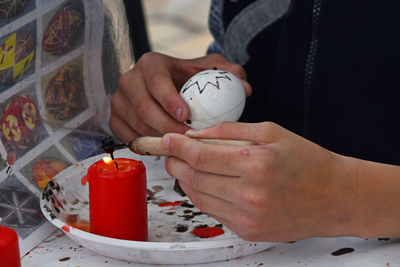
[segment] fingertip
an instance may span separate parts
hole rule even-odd
[[[184,105],[178,105],[175,110],[173,115],[176,120],[180,122],[184,122],[187,121],[190,115],[190,112],[188,107],[187,104],[182,104]]]
[[[187,136],[191,137],[195,137],[199,135],[200,129],[190,129],[186,131],[185,134]]]
[[[246,97],[248,97],[252,95],[252,88],[250,84],[245,80],[241,80],[243,86],[245,91]]]
[[[161,144],[163,146],[161,147],[168,151],[169,150],[170,140],[170,134],[165,134],[162,138]]]
[[[183,98],[178,94],[173,94],[175,95],[171,95],[165,99],[163,104],[162,104],[171,116],[176,120],[180,122],[185,122],[189,117],[190,113],[189,108],[187,104]]]

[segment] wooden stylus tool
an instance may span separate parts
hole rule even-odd
[[[168,156],[169,154],[164,148],[163,150],[161,143],[162,137],[138,137],[128,143],[128,148],[133,152],[137,154],[143,155],[160,156]],[[201,142],[207,143],[218,144],[233,145],[242,146],[255,145],[255,142],[251,141],[234,140],[214,139],[195,139]]]

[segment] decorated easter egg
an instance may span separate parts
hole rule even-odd
[[[77,7],[71,6],[65,6],[60,10],[56,13],[49,23],[44,33],[42,41],[43,49],[51,54],[56,55],[61,55],[65,53],[75,44],[82,32],[84,23],[83,22],[83,16],[81,11]]]
[[[3,0],[1,1],[0,2],[0,17],[3,18],[9,19],[14,17],[22,13],[29,3],[29,0]]]
[[[13,83],[17,81],[32,64],[34,57],[35,51],[35,38],[32,32],[27,30],[21,30],[6,37],[0,44],[0,83],[5,85]]]
[[[0,119],[1,129],[0,129],[3,142],[13,147],[16,147],[24,149],[37,139],[37,133],[38,111],[37,107],[33,100],[28,96],[23,94],[14,97],[6,106],[2,112]]]
[[[82,80],[81,73],[78,67],[72,65],[68,65],[54,75],[49,82],[45,91],[45,104],[48,115],[52,118],[60,120],[64,120],[70,118],[74,113],[77,108],[78,104],[77,94],[78,90],[82,90]]]
[[[49,158],[45,158],[35,162],[35,163],[32,168],[33,178],[35,182],[40,189],[43,189],[53,177],[68,166],[65,162],[60,161],[56,159]]]
[[[99,154],[104,153],[101,143],[102,136],[93,136],[82,134],[73,138],[73,146],[72,146],[75,157],[80,161],[87,158],[92,157]]]
[[[43,223],[43,216],[40,210],[40,205],[38,197],[34,193],[19,184],[12,186],[0,186],[0,202],[1,204],[0,215],[2,219],[1,224],[15,229],[22,230],[19,234],[23,237],[28,235],[31,231],[28,232],[23,229],[31,228]],[[12,175],[11,179],[18,181],[16,177]],[[0,262],[2,267],[3,267],[3,257]]]
[[[200,72],[189,79],[183,86],[180,92],[180,94],[189,106],[190,112],[190,116],[186,124],[193,128],[198,129],[208,127],[222,121],[237,121],[242,114],[245,104],[245,91],[241,82],[236,76],[229,72],[221,70],[212,69]]]

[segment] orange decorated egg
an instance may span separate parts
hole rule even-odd
[[[83,30],[84,21],[82,13],[77,7],[71,6],[65,6],[54,15],[47,27],[44,33],[42,41],[43,49],[51,54],[56,55],[60,55],[65,53],[75,44]]]
[[[25,72],[33,65],[32,63],[34,58],[35,50],[35,43],[36,41],[34,35],[31,31],[25,30],[21,30],[6,37],[0,44],[0,83],[6,85],[11,84],[15,82],[22,77]]]
[[[53,177],[68,166],[67,164],[63,162],[56,159],[49,158],[45,158],[38,161],[34,164],[32,168],[33,178],[35,182],[40,189],[43,189]]]
[[[0,119],[1,129],[0,128],[1,135],[3,142],[14,147],[22,148],[26,148],[33,142],[37,139],[37,133],[38,111],[37,107],[33,99],[26,95],[22,94],[21,95],[15,96],[5,107],[2,112]]]

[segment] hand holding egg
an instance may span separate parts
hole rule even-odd
[[[237,121],[240,117],[243,111],[245,104],[245,90],[240,80],[231,73],[223,70],[212,69],[202,71],[190,78],[183,86],[180,92],[180,94],[189,106],[190,112],[190,116],[186,123],[189,126],[195,129],[199,129],[208,127],[223,121]]]

